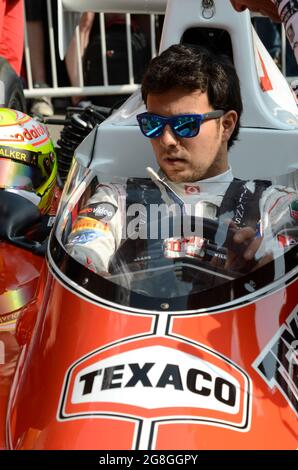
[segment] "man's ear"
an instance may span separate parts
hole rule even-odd
[[[237,123],[238,117],[237,111],[231,110],[229,111],[228,111],[223,115],[222,120],[223,134],[222,134],[224,141],[226,141],[227,142],[230,138],[232,134]]]

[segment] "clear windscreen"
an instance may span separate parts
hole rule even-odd
[[[151,309],[163,305],[180,310],[209,307],[234,300],[257,291],[288,275],[296,266],[295,256],[298,240],[298,202],[296,173],[285,175],[276,180],[205,182],[177,186],[165,181],[157,182],[150,179],[129,179],[110,177],[84,169],[75,164],[72,170],[77,182],[65,191],[50,249],[54,246],[55,239],[59,245],[59,256],[53,257],[57,263],[74,282],[101,298],[128,305]]]

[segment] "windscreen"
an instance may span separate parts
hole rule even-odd
[[[80,287],[101,298],[132,307],[147,309],[157,309],[190,310],[211,307],[240,299],[291,275],[297,264],[296,259],[298,236],[298,199],[296,185],[297,176],[294,172],[275,181],[269,180],[247,181],[234,179],[179,185],[173,184],[161,175],[158,179],[127,179],[111,177],[81,169],[76,163],[72,173],[80,176],[74,189],[65,193],[50,248],[54,260],[67,276]]]

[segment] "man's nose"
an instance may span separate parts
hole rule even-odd
[[[160,142],[164,147],[175,146],[176,146],[178,142],[178,138],[174,133],[171,128],[169,124],[167,124],[164,128],[162,135],[160,137]]]
[[[242,3],[237,1],[231,0],[230,0],[232,5],[236,11],[241,12],[247,9],[247,6],[242,4]]]

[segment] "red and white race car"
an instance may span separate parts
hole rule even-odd
[[[55,225],[48,245],[47,262],[34,298],[19,318],[16,337],[22,346],[11,389],[6,416],[6,447],[13,449],[297,449],[297,346],[298,342],[297,267],[297,203],[293,196],[297,190],[297,105],[289,88],[252,29],[248,13],[236,14],[228,2],[210,1],[208,9],[199,0],[171,0],[167,5],[161,49],[190,38],[208,42],[225,40],[240,77],[245,108],[239,140],[230,154],[235,176],[245,179],[267,179],[274,188],[283,187],[292,199],[284,200],[287,220],[277,213],[278,227],[266,216],[262,231],[270,247],[270,256],[265,264],[255,262],[247,269],[229,269],[224,266],[229,250],[233,250],[230,228],[223,233],[220,224],[202,217],[189,218],[190,226],[197,225],[198,232],[171,233],[136,240],[128,230],[121,234],[122,244],[109,259],[108,271],[98,270],[92,255],[83,261],[73,254],[72,245],[75,236],[76,246],[106,235],[116,210],[111,201],[86,207],[86,201],[95,196],[99,184],[118,189],[127,204],[159,203],[161,190],[147,179],[146,166],[157,170],[153,152],[137,128],[136,114],[145,110],[138,91],[112,117],[93,130],[77,149],[73,165],[63,192]],[[274,213],[276,194],[268,186],[262,214]],[[169,219],[166,214],[160,219],[167,224]],[[269,239],[273,232],[276,236],[273,243]]]

